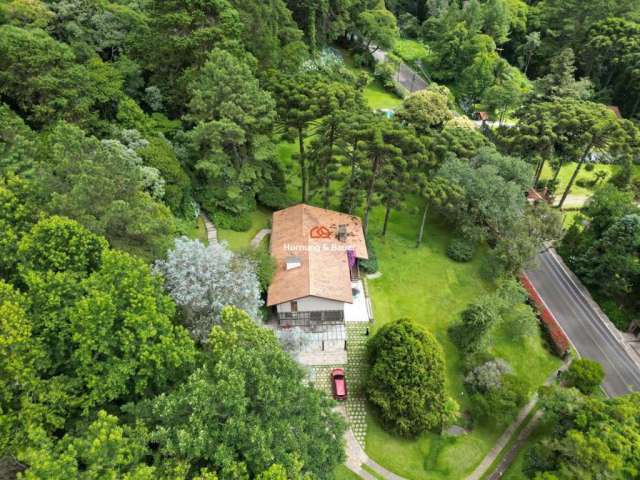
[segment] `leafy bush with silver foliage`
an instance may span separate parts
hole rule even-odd
[[[199,241],[182,237],[175,240],[175,248],[168,253],[167,259],[156,263],[156,270],[164,275],[167,290],[177,304],[183,311],[184,322],[195,340],[201,342],[206,341],[212,326],[220,321],[220,314],[223,307],[230,305],[243,309],[254,321],[259,322],[259,309],[262,304],[258,280],[254,263],[242,256],[234,254],[227,248],[225,243],[206,246]]]

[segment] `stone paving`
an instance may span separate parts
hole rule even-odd
[[[360,322],[347,322],[346,326],[347,334],[347,365],[342,364],[326,365],[317,365],[309,367],[309,381],[328,395],[332,395],[330,373],[332,369],[340,367],[345,368],[348,390],[348,398],[345,405],[349,423],[355,437],[360,445],[364,448],[366,436],[366,409],[364,396],[362,391],[364,378],[364,369],[366,368],[365,347],[367,337],[366,332],[369,324]]]

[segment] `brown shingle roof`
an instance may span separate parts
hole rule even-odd
[[[352,247],[357,258],[368,259],[368,254],[360,219],[354,216],[303,204],[299,204],[273,213],[271,241],[271,253],[277,262],[276,270],[268,290],[267,306],[271,306],[307,296],[313,296],[351,303],[352,299],[351,285],[347,254],[346,250]],[[292,256],[298,256],[302,266],[286,270],[286,258]],[[346,225],[346,237],[344,241],[338,240],[338,230],[340,225]]]

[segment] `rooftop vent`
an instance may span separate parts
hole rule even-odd
[[[346,224],[342,224],[338,226],[338,230],[337,237],[339,241],[344,242],[346,241],[347,237],[347,226]]]
[[[301,261],[300,257],[296,256],[291,256],[286,258],[285,263],[286,261],[286,270],[289,270],[301,267]]]

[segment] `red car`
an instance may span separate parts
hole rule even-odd
[[[336,368],[331,371],[331,375],[333,395],[334,399],[339,400],[347,400],[347,388],[344,369],[340,368]]]

